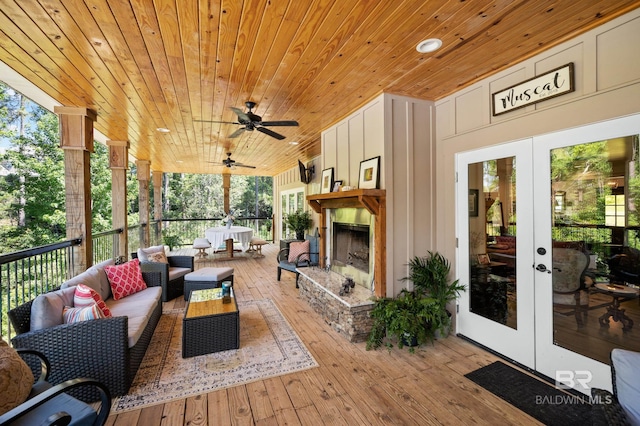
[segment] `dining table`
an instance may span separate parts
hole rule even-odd
[[[234,240],[240,243],[245,251],[248,249],[253,233],[253,229],[248,227],[238,226],[223,226],[219,227],[209,228],[205,230],[205,236],[214,248],[219,248],[224,242],[226,245],[225,247],[226,259],[234,259]]]

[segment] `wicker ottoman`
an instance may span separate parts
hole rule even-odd
[[[222,281],[231,281],[231,285],[233,286],[234,276],[234,269],[227,267],[204,267],[185,275],[184,280],[184,299],[189,301],[189,296],[192,290],[197,290],[221,287]]]

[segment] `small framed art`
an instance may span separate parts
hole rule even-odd
[[[358,188],[363,189],[378,189],[379,185],[379,176],[380,156],[378,156],[373,158],[366,160],[360,162],[359,179],[359,183]]]
[[[324,169],[322,172],[321,189],[321,193],[328,193],[332,192],[333,187],[334,183],[334,171],[333,166],[332,168]]]
[[[332,192],[339,192],[342,186],[343,182],[342,180],[335,180],[334,183],[333,187]]]
[[[489,255],[490,254],[482,253],[484,254],[477,254],[478,262],[481,265],[489,265],[491,262]]]

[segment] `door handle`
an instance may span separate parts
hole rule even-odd
[[[544,264],[539,264],[534,268],[538,271],[542,272],[546,272],[550,274],[553,272],[547,268]]]

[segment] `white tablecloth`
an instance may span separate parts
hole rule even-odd
[[[239,226],[233,226],[229,228],[225,227],[218,227],[206,229],[204,234],[214,248],[220,247],[226,240],[231,239],[235,241],[240,242],[245,250],[247,249],[253,234],[253,230],[251,228]]]

